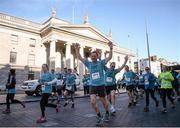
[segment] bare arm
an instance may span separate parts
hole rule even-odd
[[[101,51],[97,50],[96,51],[98,55],[98,59],[101,60],[101,53],[102,55]]]
[[[113,43],[111,42],[108,43],[110,50],[110,52],[108,57],[104,59],[107,61],[106,62],[110,61],[112,57],[113,45]]]
[[[79,50],[80,52],[80,47],[78,43],[74,44],[75,51],[78,59],[82,61],[84,63],[86,59],[81,56]]]
[[[117,69],[119,73],[123,68],[124,68],[128,60],[128,56],[125,56],[124,60],[125,58],[125,60],[123,64],[120,68]]]

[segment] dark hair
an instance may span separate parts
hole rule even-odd
[[[10,69],[10,73],[11,75],[15,75],[15,69]]]
[[[149,67],[145,67],[145,70],[150,70],[150,68]]]
[[[129,68],[128,64],[127,66],[126,64],[125,67]]]
[[[46,65],[47,70],[49,70],[49,66],[47,64],[43,64],[45,67]]]
[[[92,51],[91,54],[94,53],[96,53],[97,57],[98,55],[97,51]]]
[[[109,64],[112,65],[114,63],[115,65],[115,62],[112,62]]]
[[[72,72],[72,69],[68,69],[68,72]]]

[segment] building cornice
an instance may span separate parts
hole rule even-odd
[[[31,27],[33,27],[39,29],[41,28],[42,24],[38,23],[28,20],[23,19],[18,17],[13,16],[1,13],[0,14],[0,21],[4,21],[11,22],[15,24],[16,22],[16,24],[25,25]]]
[[[39,36],[40,32],[39,31],[27,29],[22,27],[23,26],[16,26],[12,25],[2,24],[0,22],[0,26],[2,26],[8,28],[14,29],[22,31],[30,32],[31,33],[38,34]]]

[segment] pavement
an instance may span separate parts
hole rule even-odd
[[[90,100],[89,97],[85,97],[81,98],[75,98],[75,107],[76,108],[72,109],[70,104],[66,107],[61,107],[59,114],[56,112],[54,108],[46,108],[47,121],[46,123],[38,124],[36,123],[36,119],[39,118],[41,113],[40,110],[39,102],[26,102],[26,108],[22,108],[22,106],[18,104],[11,105],[11,114],[7,115],[1,113],[5,109],[5,105],[0,106],[0,127],[95,127],[96,115],[90,104]],[[143,110],[145,103],[145,98],[139,98],[137,105],[130,108],[127,107],[128,101],[128,97],[126,93],[122,94],[116,95],[116,112],[115,116],[111,116],[109,122],[104,122],[103,126],[106,127],[180,127],[180,102],[176,101],[176,108],[172,109],[169,101],[167,101],[167,114],[161,114],[162,106],[162,102],[160,102],[160,106],[156,109],[155,104],[150,98],[150,112],[144,112]],[[101,113],[105,113],[102,105],[97,98],[97,103],[101,111]],[[64,103],[64,101],[61,101],[62,106]],[[156,97],[161,101],[159,96]]]

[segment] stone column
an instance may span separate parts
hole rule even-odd
[[[73,69],[73,58],[71,54],[71,44],[72,43],[68,42],[66,44],[66,54],[65,52],[66,60],[66,67],[69,68]]]
[[[56,53],[56,40],[52,39],[54,40],[51,40],[50,45],[50,69],[55,69],[55,65]]]
[[[78,69],[81,82],[83,78],[83,76],[85,73],[85,66],[79,59],[78,62]],[[84,58],[84,46],[82,45],[80,45],[80,51],[79,51],[81,56]],[[81,84],[82,86],[82,81]]]
[[[83,63],[79,60],[79,74],[82,74],[82,76],[85,72],[85,67]],[[84,59],[84,46],[80,46],[80,54]]]
[[[62,69],[61,60],[61,55],[60,51],[57,51],[56,54],[56,61],[55,65],[56,71],[60,71],[61,67]]]
[[[105,59],[105,53],[106,51],[102,49],[101,52],[101,59]]]

